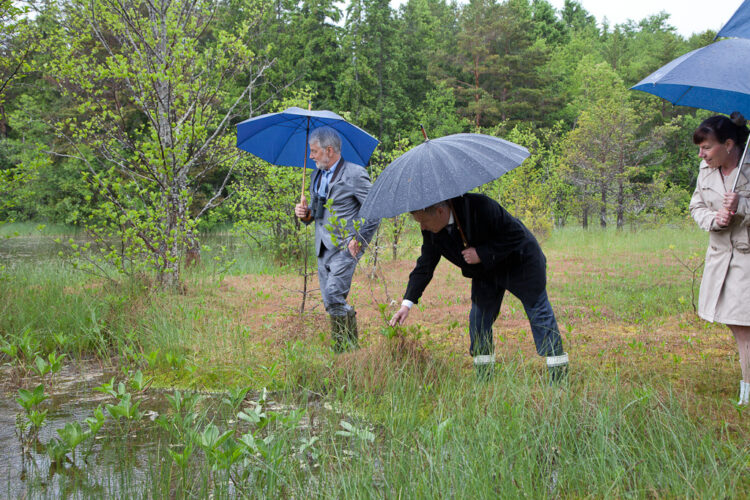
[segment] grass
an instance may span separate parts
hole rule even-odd
[[[275,451],[259,452],[228,470],[245,481],[232,486],[228,475],[209,466],[209,452],[195,453],[188,474],[180,474],[165,451],[182,449],[162,435],[148,460],[150,490],[133,477],[123,479],[130,496],[235,496],[248,487],[252,497],[440,498],[555,497],[746,497],[750,490],[747,416],[732,404],[740,377],[735,342],[726,328],[698,320],[690,303],[691,273],[683,263],[705,250],[706,235],[691,227],[635,232],[560,230],[541,242],[548,259],[549,293],[572,361],[569,385],[549,388],[519,301],[507,297],[495,328],[495,344],[500,363],[495,377],[488,383],[475,383],[467,350],[468,282],[454,269],[442,262],[404,334],[386,339],[379,304],[399,300],[419,246],[410,245],[402,261],[389,261],[389,251],[380,256],[379,279],[370,279],[365,261],[356,275],[350,298],[358,312],[362,349],[338,357],[330,351],[327,320],[316,296],[308,299],[308,313],[298,317],[302,277],[260,256],[231,250],[244,267],[218,272],[205,256],[200,269],[189,272],[186,294],[143,293],[138,287],[111,287],[69,273],[64,267],[16,266],[6,272],[0,296],[0,336],[13,343],[27,330],[43,340],[38,350],[56,349],[82,356],[95,355],[119,366],[140,368],[155,378],[154,386],[217,390],[233,387],[270,388],[274,400],[304,411],[305,419],[294,424],[282,410],[257,434],[279,444]],[[55,345],[54,331],[79,340],[70,346]],[[233,428],[231,413],[215,421],[221,428]]]

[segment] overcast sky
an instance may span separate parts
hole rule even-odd
[[[577,0],[600,23],[606,16],[611,26],[631,19],[638,21],[648,16],[664,11],[670,14],[670,24],[676,28],[678,33],[685,37],[711,29],[717,32],[729,19],[743,0]],[[547,0],[558,10],[564,5],[564,0]],[[396,8],[407,0],[391,0],[391,7]],[[459,0],[461,4],[466,0]]]
[[[743,0],[578,0],[581,5],[600,22],[606,17],[611,25],[622,23],[630,19],[638,21],[648,16],[664,11],[670,14],[669,23],[677,28],[678,33],[686,37],[692,34],[710,29],[717,31],[727,22]],[[556,9],[560,9],[564,4],[564,0],[548,0]]]

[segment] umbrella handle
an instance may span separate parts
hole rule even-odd
[[[310,116],[307,117],[306,136],[304,148],[304,153],[302,175],[301,202],[304,198],[305,190],[306,166],[307,159],[308,155],[308,145],[310,126]],[[311,110],[311,104],[312,103],[308,102],[308,110]]]

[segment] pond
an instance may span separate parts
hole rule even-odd
[[[147,456],[153,452],[154,445],[149,443],[149,432],[142,432],[130,435],[126,447],[116,446],[120,441],[111,428],[104,429],[90,445],[90,456],[95,459],[86,461],[79,455],[60,466],[53,464],[45,448],[53,439],[60,437],[57,431],[70,423],[83,423],[98,406],[111,402],[113,398],[93,389],[112,378],[113,374],[96,363],[87,363],[76,366],[68,365],[49,382],[45,384],[45,393],[50,397],[39,406],[48,412],[34,442],[25,442],[17,425],[25,419],[23,407],[15,400],[18,396],[16,383],[31,388],[39,384],[41,380],[31,379],[16,380],[10,368],[3,368],[0,398],[0,446],[4,451],[5,460],[0,462],[0,492],[7,498],[23,497],[30,490],[34,491],[34,497],[41,495],[59,498],[70,492],[71,483],[75,483],[77,492],[108,491],[116,494],[118,482],[111,481],[113,475],[123,471],[121,466],[127,463],[128,479],[136,484],[144,482],[146,469],[138,464],[148,463]],[[164,398],[157,395],[148,397],[144,402],[151,415],[165,408]]]
[[[73,234],[63,235],[43,235],[37,234],[6,237],[0,236],[0,265],[9,265],[15,263],[41,261],[59,258],[60,251],[65,255],[71,251],[69,242],[72,238],[74,244],[83,245],[91,240],[87,239],[82,231],[77,231]],[[227,233],[213,233],[201,236],[201,245],[215,251],[223,247],[232,255],[247,248],[247,242],[240,238]],[[57,239],[61,239],[61,243],[56,243]]]
[[[317,466],[312,446],[323,429],[345,416],[317,398],[312,398],[300,407],[281,404],[265,391],[231,390],[226,393],[196,393],[155,390],[147,388],[137,392],[130,381],[93,361],[67,365],[51,379],[47,375],[43,381],[47,399],[36,407],[47,414],[37,436],[32,437],[18,425],[28,421],[28,415],[17,400],[20,386],[31,390],[42,382],[38,377],[19,377],[17,370],[6,366],[0,373],[0,444],[5,459],[0,462],[0,497],[10,498],[108,497],[129,497],[133,495],[160,496],[154,489],[170,492],[176,487],[207,495],[219,491],[228,496],[241,495],[236,478],[242,478],[242,484],[259,484],[265,481],[263,461],[270,460],[278,466],[286,462],[291,469],[305,468],[308,480],[314,480]],[[68,451],[63,460],[54,463],[50,449],[62,436],[59,431],[79,424],[83,432],[89,428],[87,422],[94,414],[100,407],[106,421],[95,437]],[[138,411],[134,419],[117,418],[116,409],[123,406],[123,398],[112,394],[124,391]],[[227,472],[222,483],[221,470]],[[184,455],[185,463],[181,464],[179,456]]]
[[[65,246],[54,241],[58,237],[33,235],[33,236],[0,237],[0,265],[6,265],[16,262],[25,262],[45,260],[58,258],[58,253],[65,250]],[[82,239],[78,238],[77,243],[83,243]]]

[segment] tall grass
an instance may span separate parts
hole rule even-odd
[[[407,355],[390,339],[340,361],[331,375],[329,392],[311,398],[303,382],[291,399],[293,405],[270,419],[261,436],[278,445],[274,451],[234,465],[230,470],[214,470],[199,451],[195,452],[187,475],[181,475],[164,450],[179,450],[184,443],[154,436],[154,446],[145,461],[148,472],[145,479],[132,470],[116,471],[107,480],[87,481],[135,499],[155,496],[235,498],[242,492],[253,498],[581,498],[665,497],[718,498],[745,498],[750,492],[750,479],[746,473],[748,454],[744,436],[694,419],[685,409],[686,399],[666,381],[647,377],[626,380],[601,376],[595,371],[578,366],[568,384],[550,387],[538,369],[519,357],[506,357],[492,381],[478,382],[452,367],[450,359],[421,357],[413,350]],[[297,406],[306,413],[305,425],[284,423],[283,414]],[[223,429],[234,428],[233,420],[212,420]],[[231,479],[245,476],[246,480],[235,485]],[[305,450],[300,443],[317,440]]]
[[[189,283],[184,294],[145,293],[138,283],[116,288],[76,274],[58,263],[15,267],[4,274],[0,298],[0,335],[10,341],[30,330],[52,349],[63,331],[76,341],[67,348],[81,353],[112,354],[157,376],[157,384],[202,388],[269,387],[282,408],[257,435],[277,447],[233,466],[231,475],[211,468],[206,456],[197,451],[188,468],[180,472],[167,453],[186,446],[158,433],[145,459],[147,475],[135,468],[85,480],[93,471],[79,471],[83,486],[70,488],[86,495],[86,485],[99,484],[98,494],[133,498],[158,496],[231,498],[244,494],[257,498],[549,498],[695,497],[745,498],[750,492],[747,416],[719,399],[714,386],[705,395],[676,379],[671,359],[678,346],[633,343],[627,356],[617,356],[606,344],[609,325],[619,322],[629,329],[649,331],[668,315],[682,319],[689,313],[689,275],[678,260],[705,249],[705,236],[692,228],[637,232],[565,230],[552,233],[542,244],[550,262],[549,291],[559,318],[582,328],[593,348],[566,339],[573,351],[569,382],[549,387],[541,358],[502,348],[496,376],[488,382],[475,382],[467,355],[408,333],[388,339],[371,327],[362,330],[363,348],[337,357],[327,345],[326,325],[314,317],[298,318],[277,313],[253,323],[241,320],[243,312],[272,300],[249,286],[239,298],[226,291],[219,272],[206,263],[187,275]],[[233,256],[255,272],[294,275],[262,257],[233,248]],[[703,362],[697,373],[721,378],[737,364],[722,354]],[[238,418],[228,413],[212,421],[223,430],[237,428]],[[300,424],[284,423],[283,412],[301,408],[307,416]],[[605,359],[592,355],[600,342]],[[245,483],[231,483],[249,470]],[[43,484],[30,492],[44,494]]]
[[[325,463],[318,491],[323,496],[362,498],[380,497],[439,498],[450,497],[475,498],[605,497],[648,496],[741,498],[747,494],[750,480],[744,472],[748,454],[743,438],[726,434],[718,440],[715,426],[698,424],[682,407],[687,403],[665,380],[644,379],[626,380],[601,375],[578,365],[567,387],[549,387],[537,371],[517,357],[503,360],[502,367],[490,383],[481,383],[442,366],[446,361],[435,361],[415,370],[386,361],[380,355],[375,366],[381,366],[381,386],[377,391],[352,390],[343,397],[343,406],[361,410],[378,436],[374,443],[351,449],[333,439]]]

